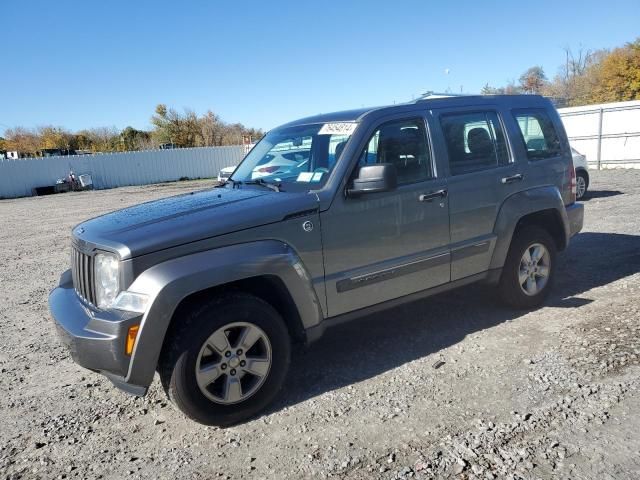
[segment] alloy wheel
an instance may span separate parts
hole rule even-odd
[[[576,176],[576,195],[577,199],[579,199],[583,197],[586,191],[586,182],[585,178],[581,175]]]
[[[535,243],[526,248],[520,262],[518,274],[518,280],[521,288],[524,293],[529,296],[534,296],[543,290],[548,282],[551,267],[550,262],[550,255],[546,247],[539,243]]]
[[[234,322],[217,329],[204,343],[200,350],[196,365],[196,381],[202,393],[213,402],[221,404],[235,404],[245,400],[257,392],[266,380],[272,363],[271,345],[268,337],[262,329],[250,322]]]

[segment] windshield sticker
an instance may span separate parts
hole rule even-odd
[[[357,123],[347,122],[333,122],[324,124],[318,133],[320,135],[330,135],[334,134],[339,135],[351,135],[357,126]]]
[[[298,182],[309,182],[312,180],[313,176],[313,172],[300,172],[296,180]]]
[[[314,172],[311,181],[313,182],[317,182],[321,181],[324,172]]]

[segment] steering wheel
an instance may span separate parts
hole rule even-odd
[[[319,167],[314,170],[314,173],[329,173],[329,169],[324,167]]]

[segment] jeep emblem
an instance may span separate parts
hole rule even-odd
[[[310,221],[305,221],[302,225],[303,230],[306,232],[310,232],[312,231],[314,227],[312,222]]]

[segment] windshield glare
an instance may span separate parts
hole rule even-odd
[[[329,123],[295,126],[271,131],[258,143],[244,159],[231,178],[235,182],[263,181],[281,185],[285,191],[290,187],[295,190],[320,188],[324,184],[335,165],[355,128],[356,123]]]

